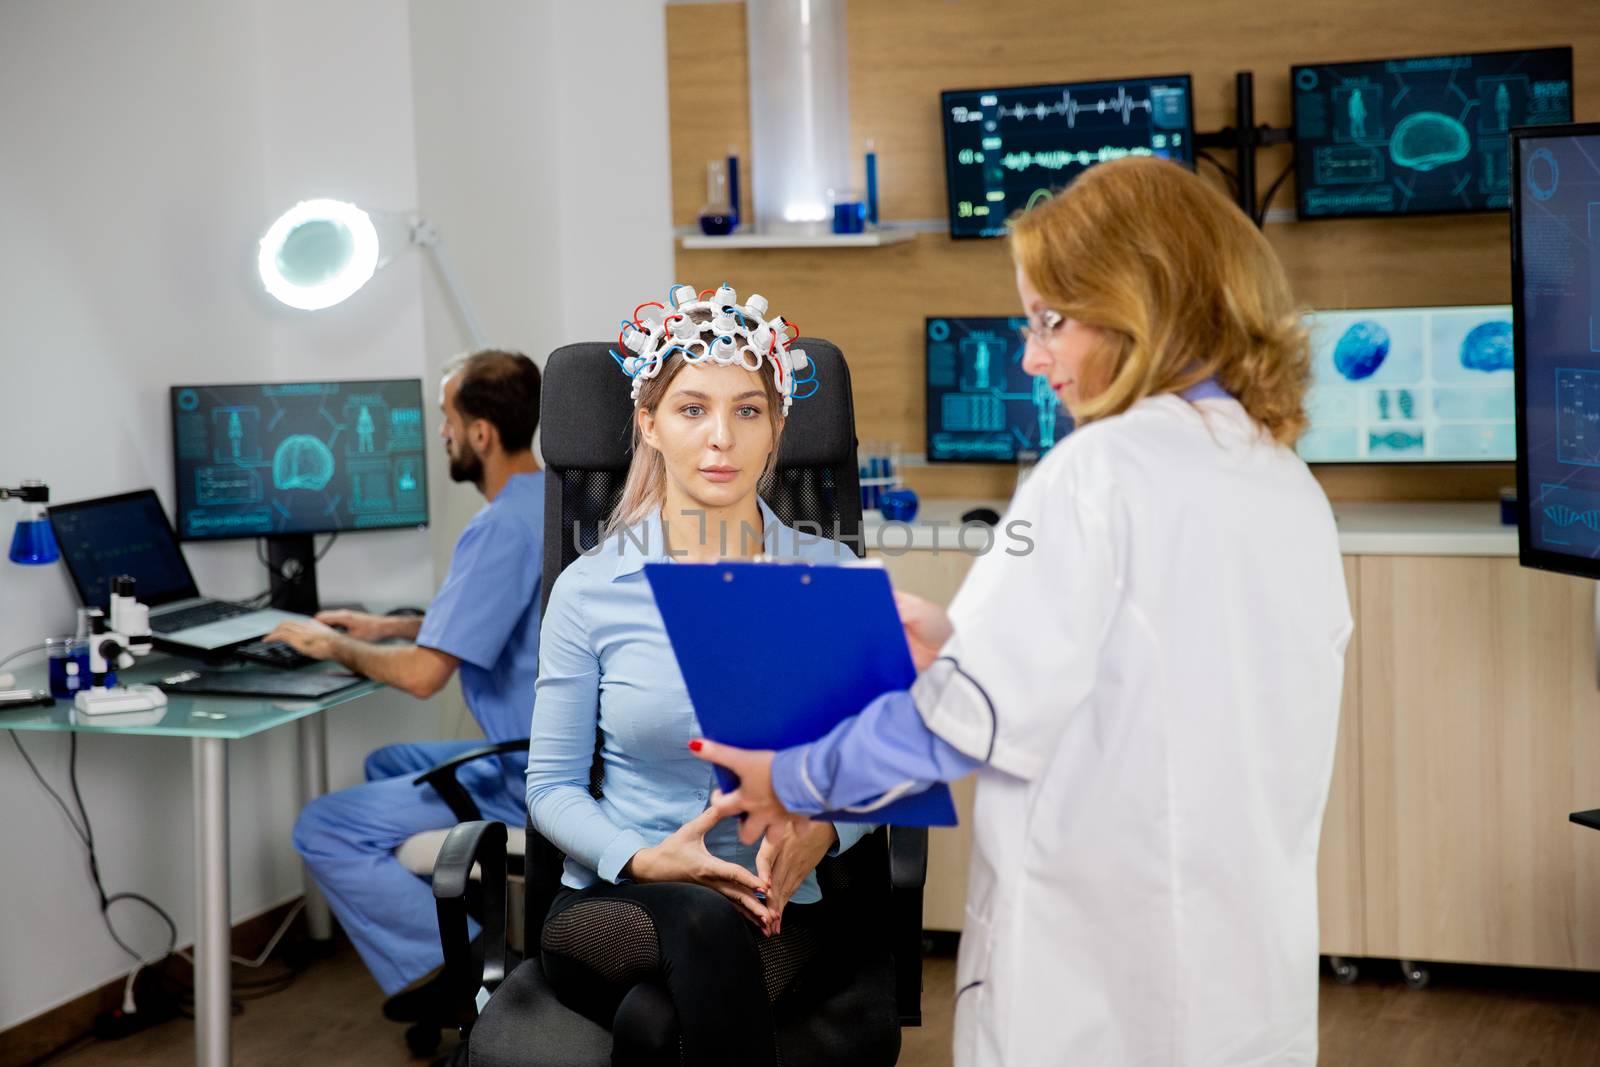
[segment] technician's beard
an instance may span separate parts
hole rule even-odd
[[[482,488],[484,471],[481,458],[467,445],[459,455],[454,452],[449,452],[449,475],[454,482],[469,482]]]

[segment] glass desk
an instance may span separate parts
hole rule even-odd
[[[302,803],[327,791],[325,724],[319,713],[379,691],[384,686],[362,678],[354,685],[318,699],[169,694],[167,707],[154,712],[114,713],[90,716],[76,712],[71,701],[57,701],[54,707],[0,710],[0,729],[177,737],[191,740],[196,837],[195,1015],[196,1023],[196,1062],[203,1067],[221,1067],[231,1062],[231,928],[229,874],[227,743],[296,722],[302,775]],[[124,683],[150,683],[196,665],[185,659],[153,654],[118,676]],[[331,938],[331,921],[326,902],[307,877],[306,912],[312,938]],[[16,670],[18,687],[41,689],[49,688],[43,662]],[[307,671],[338,670],[333,664],[302,668]]]

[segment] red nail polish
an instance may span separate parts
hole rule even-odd
[[[694,752],[700,752],[703,747],[703,741],[699,739],[693,739],[688,742],[688,748]]]

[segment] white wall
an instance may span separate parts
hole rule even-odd
[[[659,0],[621,0],[600,4],[481,0],[465,4],[412,0],[411,23],[420,206],[439,228],[490,344],[523,351],[540,363],[559,344],[615,336],[617,321],[645,299],[660,299],[670,283],[673,264],[667,129],[664,8]],[[427,346],[433,370],[467,345],[465,333],[430,264],[423,277]],[[442,576],[456,535],[479,504],[460,493],[441,499],[433,540],[435,567]],[[450,735],[475,732],[461,709],[451,713],[445,727]],[[443,456],[435,453],[429,472],[437,485],[446,477]]]
[[[332,194],[390,210],[418,208],[440,227],[492,342],[542,355],[564,341],[604,337],[639,300],[658,297],[672,280],[663,14],[659,0],[588,4],[502,0],[316,3],[311,0],[5,0],[0,11],[0,345],[0,484],[41,476],[61,501],[152,485],[172,507],[166,388],[176,382],[424,375],[467,344],[424,257],[403,255],[346,304],[318,314],[292,313],[262,296],[250,270],[254,242],[275,213],[303,196]],[[117,977],[127,964],[99,924],[80,849],[7,740],[0,746],[0,1030]],[[140,891],[167,906],[187,942],[193,929],[192,826],[188,744],[164,739],[92,737],[80,741],[79,772],[109,889]],[[299,865],[287,838],[295,810],[294,733],[288,728],[232,745],[233,912],[237,920],[299,893]],[[469,487],[450,486],[434,453],[433,531],[370,533],[341,539],[319,573],[324,600],[427,601],[460,527],[481,502]],[[450,700],[424,705],[385,693],[330,715],[330,769],[335,787],[357,780],[361,754],[378,744],[463,728]],[[0,560],[0,655],[70,627],[74,600],[60,568],[18,568]],[[250,595],[265,584],[247,543],[188,547],[202,589],[225,595]],[[20,735],[53,783],[65,782],[66,739],[57,735]],[[118,927],[148,951],[161,944],[157,925],[129,908]],[[0,505],[0,533],[8,536],[16,505]]]
[[[277,211],[310,193],[332,193],[370,204],[408,206],[416,194],[406,10],[378,0],[327,5],[307,0],[173,0],[165,3],[11,0],[0,10],[0,196],[5,222],[0,252],[0,482],[41,476],[62,501],[153,485],[172,508],[167,388],[171,383],[422,374],[425,362],[417,258],[398,261],[348,304],[323,315],[291,314],[262,297],[250,273],[253,243]],[[0,1021],[0,1029],[108,981],[128,966],[99,923],[80,848],[7,739],[0,740]],[[108,889],[144,892],[173,913],[187,942],[194,925],[189,745],[176,739],[92,737],[82,740],[78,767]],[[300,868],[287,838],[296,807],[295,734],[287,729],[232,745],[233,913],[241,918],[299,893]],[[324,598],[425,601],[434,584],[425,533],[389,532],[344,538],[320,571]],[[70,629],[75,605],[62,568],[19,568],[0,560],[0,654]],[[385,693],[330,716],[331,773],[337,785],[355,780],[363,752],[384,740],[435,734],[437,713]],[[201,587],[228,596],[254,593],[266,584],[249,542],[188,547]],[[54,784],[64,786],[67,741],[59,735],[21,735]],[[157,924],[131,907],[119,915],[119,928],[146,952],[162,945]],[[0,504],[0,531],[8,535],[17,506]]]

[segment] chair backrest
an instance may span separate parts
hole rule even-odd
[[[559,574],[583,552],[599,544],[601,531],[621,496],[631,456],[634,410],[629,383],[609,354],[609,341],[566,345],[552,352],[543,371],[541,402],[542,449],[545,466],[544,552],[541,591],[543,609]],[[836,345],[818,338],[800,338],[795,344],[816,362],[817,394],[793,403],[780,445],[776,470],[761,486],[762,497],[786,525],[811,524],[862,554],[860,493],[852,390],[848,366]],[[563,857],[529,827],[526,863],[526,929],[532,946],[559,885]],[[591,789],[599,796],[598,751]]]

